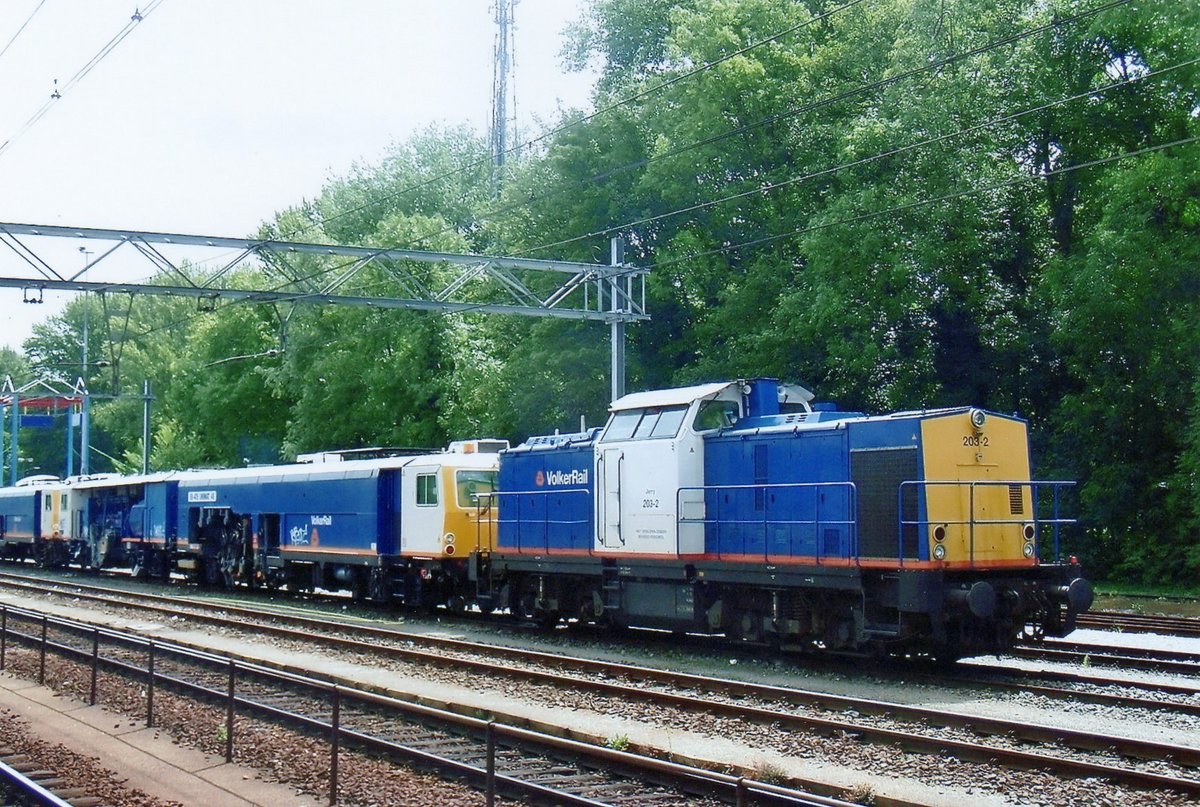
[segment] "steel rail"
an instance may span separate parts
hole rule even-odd
[[[1200,676],[1200,664],[1194,660],[1150,657],[1122,652],[1128,649],[1081,645],[1077,648],[1065,647],[1060,649],[1047,644],[1034,647],[1015,647],[1008,651],[1009,655],[1017,658],[1091,665],[1117,666],[1122,668],[1191,677]]]
[[[934,738],[863,724],[801,715],[647,689],[611,681],[592,681],[561,673],[516,668],[407,647],[384,647],[375,642],[321,635],[260,623],[254,629],[296,641],[319,641],[336,647],[430,664],[461,667],[491,676],[501,674],[555,686],[588,690],[623,699],[637,699],[671,707],[741,718],[829,735],[850,733],[868,741],[890,744],[925,753],[950,753],[961,759],[994,765],[1002,758],[1008,768],[1051,770],[1067,776],[1101,777],[1140,787],[1166,787],[1200,795],[1200,781],[1168,777],[1130,769],[959,741]],[[1200,767],[1200,749],[950,712],[916,706],[685,674],[526,650],[481,645],[454,639],[436,638],[438,649],[491,654],[556,667],[564,667],[638,681],[649,680],[679,689],[690,687],[741,697],[755,697],[828,710],[840,709],[958,729],[1093,752],[1115,752],[1119,755]],[[323,632],[335,630],[399,642],[429,642],[430,637],[382,628],[339,625],[308,617],[267,615],[234,606],[183,601],[189,607],[223,611],[231,616],[188,613],[150,601],[180,601],[158,595],[120,591],[111,596],[129,596],[144,603],[139,608],[244,630],[247,619],[273,619]],[[79,592],[59,591],[66,596],[80,597]],[[95,598],[113,605],[112,600],[96,594]]]
[[[295,625],[314,625],[326,629],[335,624],[364,635],[467,653],[485,653],[528,662],[561,667],[567,665],[586,672],[607,674],[606,662],[539,651],[430,635],[358,622],[329,622],[327,618],[317,618],[274,610],[265,611],[236,604],[99,586],[74,581],[64,583],[51,578],[0,572],[0,582],[32,584],[35,588],[42,585],[69,585],[81,592],[90,590],[99,594],[98,601],[106,602],[105,596],[117,595],[144,601],[174,603],[181,606],[221,610],[258,619],[269,619]],[[1129,680],[1057,670],[1028,670],[988,667],[988,674],[1001,673],[1026,679],[1038,679],[1074,684],[1125,688],[1192,698],[1200,693],[1200,684],[1194,685]],[[1156,709],[1173,709],[1178,706],[1185,713],[1200,712],[1200,704],[1182,703],[1084,692],[1074,689],[1052,689],[1041,687],[1043,694],[1118,706],[1125,705]],[[983,683],[1000,688],[1030,688],[1031,685],[991,680],[981,681],[976,675],[958,679],[967,684]],[[959,666],[974,667],[979,664],[965,658]],[[639,668],[649,675],[658,672],[650,668]],[[1104,648],[1096,647],[1091,649],[1102,652]]]
[[[265,665],[236,654],[219,654],[185,643],[163,641],[46,614],[30,609],[2,606],[11,619],[6,620],[6,638],[84,662],[92,662],[93,652],[14,628],[14,615],[89,639],[97,634],[114,643],[141,648],[152,646],[159,657],[174,656],[188,663],[207,665],[219,674],[215,680],[223,681],[223,673],[231,664],[244,674],[321,693],[336,690],[341,702],[385,709],[416,722],[433,723],[481,738],[491,730],[505,740],[522,748],[536,747],[547,750],[565,759],[586,760],[589,768],[617,773],[696,795],[706,795],[730,801],[741,792],[755,797],[756,803],[824,807],[853,807],[845,801],[618,750],[440,709],[344,685],[340,680],[314,677],[310,672],[286,665]],[[240,694],[232,698],[243,713],[250,712],[297,725],[327,737],[333,730],[353,744],[423,763],[478,781],[484,771],[477,766],[410,747]],[[601,802],[533,782],[497,773],[497,782],[505,786],[506,795],[549,803],[602,806]],[[159,671],[154,674],[154,683],[171,686],[186,694],[220,703],[230,699],[227,691],[218,686],[210,686]],[[126,674],[140,683],[146,678],[145,667],[110,657],[99,657],[101,666]]]
[[[6,804],[17,804],[38,805],[38,807],[70,807],[87,803],[80,793],[69,791],[72,801],[69,802],[55,793],[57,779],[53,779],[37,765],[25,762],[16,755],[6,753],[0,760],[0,799]],[[33,766],[29,773],[34,774],[42,773],[47,775],[39,777],[30,776],[13,766]],[[101,800],[97,799],[92,803],[99,804]],[[64,789],[58,786],[59,792]]]
[[[1143,633],[1153,633],[1194,638],[1200,636],[1200,619],[1189,617],[1175,617],[1160,615],[1143,615],[1101,611],[1078,615],[1076,624],[1080,627]]]

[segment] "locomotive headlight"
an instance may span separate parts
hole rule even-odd
[[[1035,545],[1031,542],[1026,542],[1023,547],[1023,554],[1026,559],[1029,559],[1033,557],[1035,552]]]
[[[944,525],[937,525],[933,531],[933,536],[934,540],[940,543],[946,538],[946,529]]]
[[[939,561],[944,560],[946,553],[946,549],[944,545],[939,543],[933,547],[933,555],[934,559]]]
[[[1024,537],[1027,542],[1032,542],[1034,538],[1035,534],[1035,527],[1031,524],[1024,525],[1023,534]]]
[[[970,421],[973,427],[977,429],[982,429],[986,421],[986,414],[983,410],[977,409],[972,409],[970,413]]]
[[[456,537],[454,533],[449,532],[444,535],[444,542],[451,545],[455,543]]]

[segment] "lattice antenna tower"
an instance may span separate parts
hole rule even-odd
[[[494,195],[498,195],[503,181],[505,165],[509,155],[509,130],[512,125],[512,142],[518,142],[516,126],[515,43],[514,13],[518,0],[494,0],[492,8],[497,29],[494,52],[493,100],[490,141],[493,163],[492,183]]]

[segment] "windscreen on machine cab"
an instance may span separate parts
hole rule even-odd
[[[688,410],[689,406],[685,404],[676,406],[654,407],[622,411],[615,414],[603,438],[602,442],[608,442],[624,440],[669,439],[676,437]]]
[[[458,470],[456,474],[456,485],[458,505],[463,509],[476,507],[481,496],[487,496],[495,491],[497,484],[497,472],[489,470]],[[484,499],[485,505],[488,500]]]

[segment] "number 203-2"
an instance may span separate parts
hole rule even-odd
[[[989,444],[988,436],[984,435],[971,435],[962,437],[962,445],[968,447],[987,447]]]

